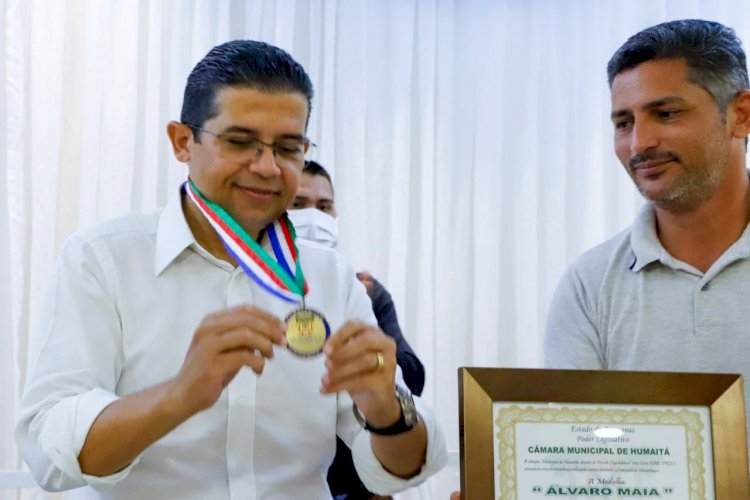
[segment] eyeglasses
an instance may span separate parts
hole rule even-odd
[[[235,156],[237,160],[254,161],[260,158],[266,146],[270,148],[276,161],[300,163],[304,161],[307,155],[317,146],[306,137],[300,138],[293,137],[280,139],[277,143],[266,143],[246,133],[240,132],[232,132],[216,133],[190,124],[183,123],[195,132],[203,132],[213,136],[219,141],[223,149],[230,155]]]

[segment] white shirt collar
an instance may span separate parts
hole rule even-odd
[[[182,208],[182,198],[185,188],[180,188],[174,196],[172,196],[160,215],[156,237],[156,248],[154,262],[154,270],[156,277],[160,274],[187,248],[196,241],[189,227]]]

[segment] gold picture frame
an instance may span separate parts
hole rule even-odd
[[[748,466],[743,381],[740,375],[726,374],[568,370],[485,368],[463,367],[458,369],[459,385],[459,415],[460,471],[462,498],[471,500],[496,498],[495,479],[495,449],[493,404],[498,402],[559,403],[573,403],[624,405],[694,406],[707,407],[710,413],[715,500],[750,499],[750,476]]]

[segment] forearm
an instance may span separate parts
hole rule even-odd
[[[148,447],[187,419],[192,413],[180,404],[175,396],[174,381],[169,381],[116,401],[104,409],[92,424],[78,458],[81,470],[85,474],[96,476],[104,476],[112,474],[126,467],[141,453]]]
[[[406,479],[418,474],[425,462],[427,443],[427,431],[421,419],[411,431],[392,436],[382,436],[371,433],[371,441],[373,452],[384,468],[393,475]]]

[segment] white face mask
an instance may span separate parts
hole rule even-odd
[[[288,210],[287,214],[294,226],[298,237],[313,241],[332,248],[337,245],[338,223],[337,219],[322,211],[315,208],[306,208],[304,209],[298,209]]]

